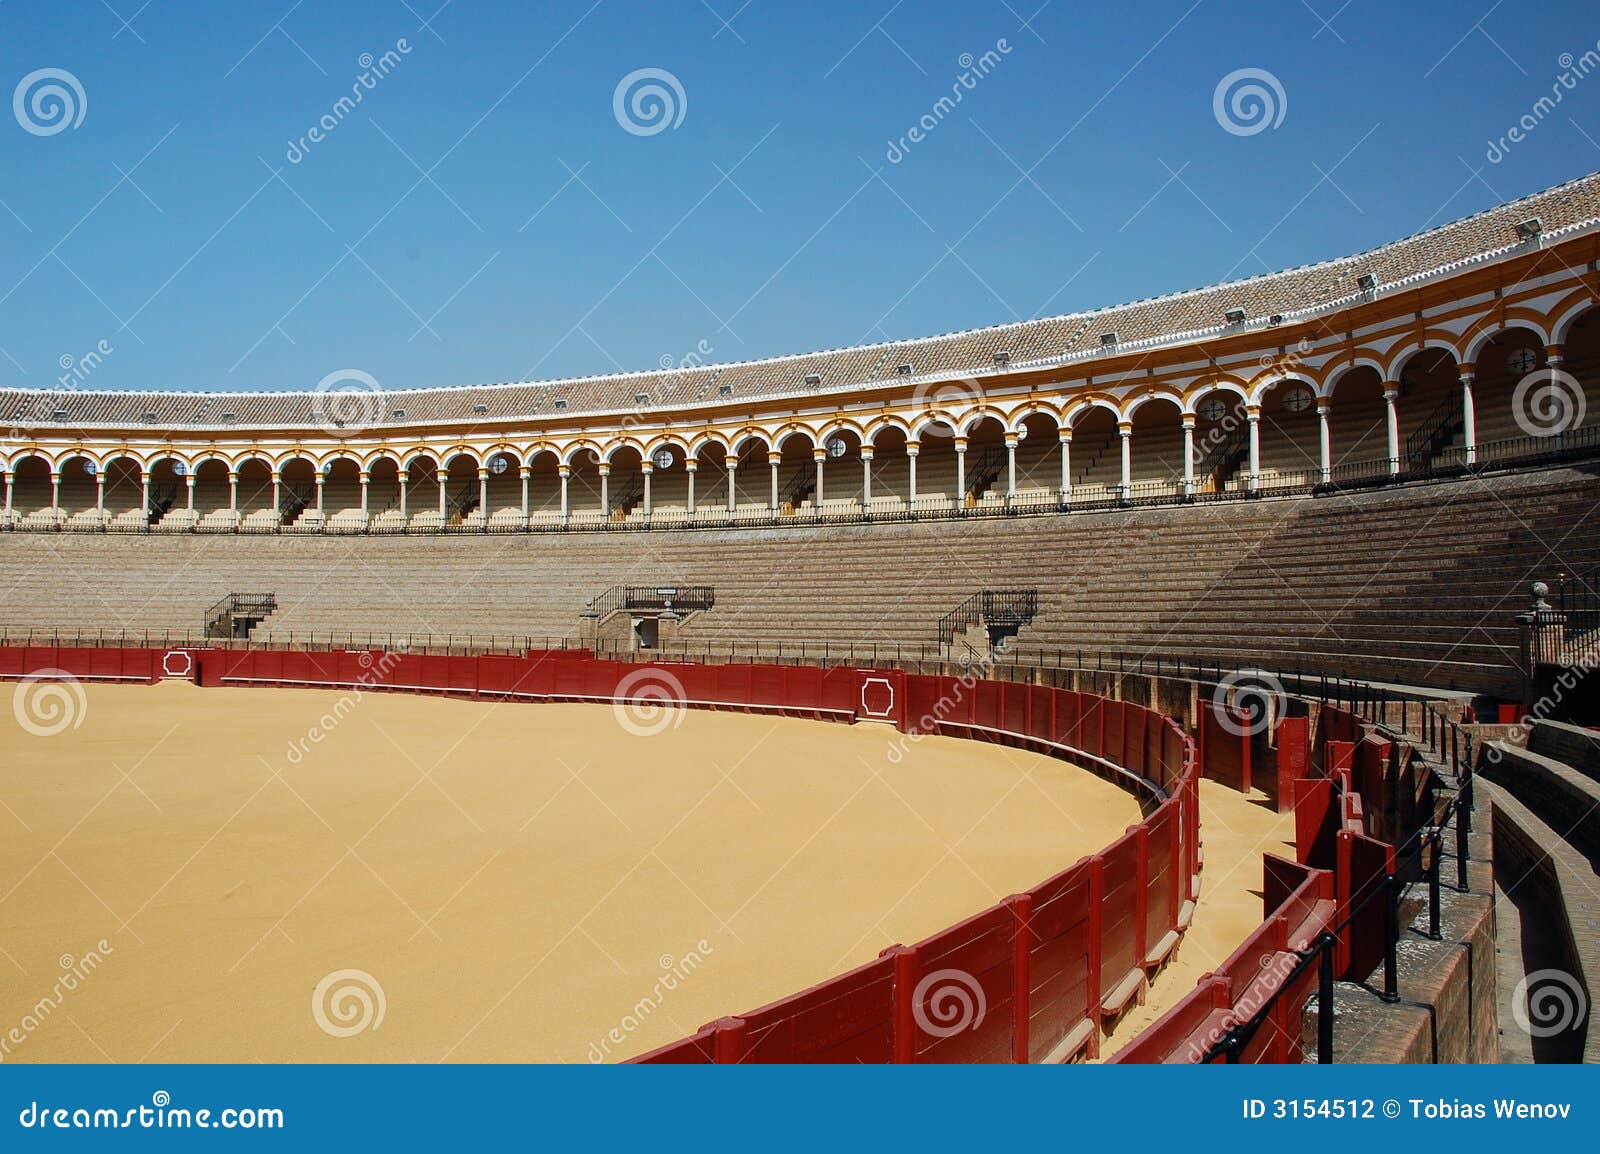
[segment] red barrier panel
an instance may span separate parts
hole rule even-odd
[[[1352,831],[1342,831],[1338,836],[1337,867],[1335,877],[1340,922],[1349,921],[1348,929],[1341,939],[1340,977],[1359,982],[1371,974],[1383,959],[1385,947],[1385,898],[1379,891],[1385,875],[1395,871],[1394,848],[1388,844]]]
[[[1002,1063],[1013,1061],[1013,1006],[1015,989],[1017,932],[1016,917],[1010,904],[999,905],[960,923],[911,948],[913,986],[911,1060],[921,1063]]]
[[[707,1026],[693,1035],[653,1050],[631,1060],[635,1064],[709,1064],[715,1061],[714,1049],[716,1034],[715,1027]]]
[[[1126,834],[1102,852],[1101,945],[1102,986],[1102,1014],[1115,1014],[1125,1007],[1141,986],[1133,978],[1143,979],[1144,896],[1139,836],[1136,831]]]
[[[1096,855],[1031,890],[1029,906],[1029,1060],[1066,1059],[1085,1051],[1091,1058],[1098,1054],[1100,991],[1100,858]]]
[[[718,1060],[748,1063],[888,1063],[894,1059],[895,989],[894,958],[882,957],[801,993],[719,1024],[722,1036]]]
[[[1294,803],[1294,783],[1308,776],[1310,763],[1310,719],[1306,717],[1285,717],[1277,725],[1277,767],[1276,800],[1279,813],[1288,811]]]
[[[1146,965],[1154,965],[1165,961],[1177,944],[1176,926],[1178,902],[1178,872],[1175,868],[1177,848],[1176,843],[1178,802],[1168,800],[1145,823],[1146,856],[1144,894],[1144,936]]]

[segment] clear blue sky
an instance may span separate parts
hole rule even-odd
[[[1057,0],[796,3],[750,0],[495,3],[488,0],[228,3],[158,0],[0,0],[0,78],[7,93],[39,68],[66,70],[85,93],[82,121],[43,136],[0,114],[0,383],[45,387],[102,340],[112,349],[88,383],[108,388],[306,389],[337,369],[360,368],[392,388],[648,369],[692,355],[729,360],[939,332],[1108,304],[1346,254],[1600,168],[1600,74],[1588,76],[1495,164],[1485,154],[1600,36],[1592,3],[1406,4],[1361,0],[1086,5]],[[1281,121],[1249,136],[1226,132],[1213,111],[1218,81],[1242,67],[1271,72],[1285,93]],[[625,131],[613,111],[618,81],[643,68],[665,69],[683,89],[682,118],[650,136]],[[364,52],[378,56],[404,38],[410,51],[293,164],[290,148],[359,83]],[[973,55],[1009,47],[951,110],[934,112]],[[926,113],[936,126],[892,164],[885,154]]]

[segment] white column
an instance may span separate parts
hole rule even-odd
[[[408,491],[409,474],[408,470],[400,469],[397,475],[399,490],[398,496],[401,525],[403,531],[408,519]]]
[[[1194,435],[1196,424],[1196,414],[1186,413],[1181,417],[1184,442],[1183,457],[1184,471],[1183,490],[1185,496],[1192,496],[1195,489],[1195,442]]]
[[[1563,346],[1553,344],[1546,347],[1546,360],[1547,370],[1550,375],[1550,386],[1553,390],[1555,386],[1554,373],[1560,370],[1564,361]],[[1558,433],[1554,439],[1556,446],[1560,447],[1562,443],[1562,434]]]
[[[490,474],[487,465],[479,465],[478,470],[479,494],[478,510],[483,520],[486,528],[489,514],[488,499],[488,479]]]
[[[142,512],[146,521],[148,520],[148,515],[150,511],[150,474],[146,471],[141,471],[142,499]]]
[[[0,470],[0,481],[4,486],[4,508],[6,523],[9,524],[13,507],[13,488],[12,473],[8,470]]]
[[[1131,441],[1132,427],[1131,422],[1124,421],[1118,423],[1118,430],[1121,446],[1121,483],[1123,499],[1131,498]]]
[[[909,494],[908,499],[913,511],[917,498],[917,462],[920,450],[920,442],[907,442],[906,450],[908,459],[909,483]]]
[[[641,469],[643,480],[643,513],[646,520],[651,517],[653,508],[652,497],[653,463],[646,461],[641,463]]]
[[[359,473],[360,497],[360,514],[363,525],[367,523],[369,516],[369,497],[370,475],[368,470],[363,469]]]
[[[1016,491],[1016,451],[1019,439],[1014,435],[1006,435],[1005,440],[1007,455],[1007,503],[1010,504],[1014,502]]]
[[[1319,423],[1319,437],[1321,480],[1325,483],[1331,482],[1331,447],[1330,424],[1331,398],[1318,398],[1317,407]]]
[[[770,484],[769,507],[774,514],[778,511],[778,483],[779,463],[781,459],[781,453],[769,449],[769,478]]]
[[[316,509],[320,517],[324,515],[324,495],[325,475],[319,470],[315,476]],[[192,496],[193,488],[191,483],[190,491]]]
[[[1471,465],[1476,462],[1477,452],[1475,409],[1473,390],[1474,373],[1471,365],[1463,365],[1458,368],[1462,389],[1464,454],[1466,464]]]
[[[727,494],[726,503],[727,511],[731,514],[735,511],[737,500],[736,486],[737,470],[739,458],[730,454],[725,459],[725,465],[727,473]]]
[[[967,443],[965,437],[957,437],[954,442],[957,467],[956,490],[957,507],[964,507],[966,502],[966,479],[965,458]]]
[[[185,476],[187,495],[187,502],[186,507],[188,511],[193,511],[195,507],[195,496],[197,476],[195,472],[191,470]]]
[[[560,482],[560,516],[563,524],[568,523],[570,513],[569,504],[569,485],[571,473],[571,467],[566,464],[558,464],[558,474]]]
[[[99,470],[96,475],[96,484],[97,490],[96,499],[97,520],[103,521],[104,517],[105,485],[105,470]]]
[[[609,483],[610,467],[608,463],[601,462],[598,466],[598,470],[601,482],[601,498],[602,520],[609,521],[611,513],[609,497]]]
[[[827,451],[823,448],[814,449],[815,472],[816,478],[813,502],[816,513],[820,515],[824,499],[825,464],[827,457]]]
[[[1060,498],[1064,502],[1070,499],[1071,481],[1071,452],[1072,430],[1070,426],[1061,428],[1058,433],[1060,452],[1060,479],[1059,490]]]
[[[229,499],[229,506],[231,518],[237,525],[238,517],[238,473],[230,470],[228,477],[230,494]]]
[[[860,451],[863,469],[863,486],[862,507],[863,513],[870,513],[872,500],[871,483],[871,464],[875,453],[872,445],[863,445]]]
[[[1247,409],[1247,415],[1249,439],[1250,491],[1255,492],[1259,490],[1260,459],[1260,423],[1261,411],[1259,405],[1249,405]]]
[[[696,499],[695,492],[697,468],[697,459],[692,457],[685,461],[687,476],[687,514],[692,520],[696,509]]]
[[[521,518],[523,527],[527,529],[530,518],[530,480],[531,468],[523,464],[519,469],[519,475],[521,491]]]
[[[1384,390],[1384,397],[1386,412],[1388,454],[1391,475],[1398,475],[1401,465],[1400,458],[1398,418],[1396,404],[1400,385],[1393,383],[1386,383]]]
[[[274,524],[280,523],[282,515],[281,498],[281,473],[275,469],[271,473],[272,497],[272,506],[274,517]],[[148,494],[146,485],[146,504],[148,504]]]
[[[441,463],[437,474],[438,500],[438,510],[441,527],[446,519],[447,502],[447,475],[444,467]]]
[[[51,479],[52,494],[51,507],[53,520],[59,520],[60,506],[60,472],[52,471],[50,475]]]

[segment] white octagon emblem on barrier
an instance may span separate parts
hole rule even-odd
[[[892,682],[882,677],[870,677],[863,680],[860,689],[860,708],[863,715],[871,717],[884,718],[893,714],[895,707],[895,690]],[[875,685],[881,686],[886,696],[886,702],[881,709],[873,709],[868,700],[868,690]]]
[[[162,659],[163,676],[171,678],[187,678],[193,675],[193,658],[190,652],[183,650],[173,650],[165,653]]]

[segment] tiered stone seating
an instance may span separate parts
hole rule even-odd
[[[1519,684],[1516,614],[1526,607],[1530,582],[1600,565],[1600,545],[1580,527],[1600,500],[1600,474],[1588,467],[1463,480],[1325,498],[1306,497],[1057,516],[816,526],[802,515],[783,519],[796,527],[601,534],[507,534],[366,537],[11,534],[0,535],[0,628],[199,629],[204,609],[229,590],[272,590],[281,608],[256,634],[266,640],[330,633],[576,638],[585,601],[612,584],[659,580],[717,587],[718,607],[684,626],[688,642],[770,653],[775,644],[935,646],[937,619],[979,588],[1029,587],[1041,590],[1040,615],[1013,643],[1024,654],[1126,653],[1218,657],[1513,695]],[[727,517],[722,505],[703,505],[697,521],[712,526]],[[765,501],[742,506],[738,515],[768,518]],[[574,524],[600,524],[600,512],[575,512]],[[551,524],[558,514],[549,508],[534,512],[535,524]]]

